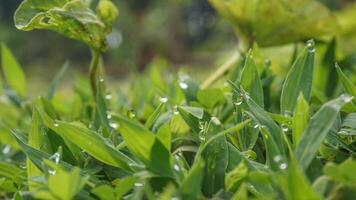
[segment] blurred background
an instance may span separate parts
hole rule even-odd
[[[231,51],[237,45],[238,40],[231,25],[216,13],[207,0],[114,0],[120,11],[120,15],[109,38],[110,49],[104,56],[107,74],[116,79],[126,77],[130,71],[144,71],[153,60],[160,60],[175,69],[184,66],[190,69],[199,70],[215,67],[215,63],[221,55]],[[13,14],[22,0],[0,0],[0,40],[6,43],[13,52],[29,77],[46,81],[50,80],[63,63],[68,59],[71,64],[71,70],[86,73],[90,58],[90,53],[87,47],[79,42],[68,39],[56,33],[49,31],[38,30],[27,32],[20,31],[15,28],[13,20]],[[356,0],[319,0],[332,11],[342,10],[353,4]]]

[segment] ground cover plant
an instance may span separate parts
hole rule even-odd
[[[238,49],[222,66],[199,82],[187,73],[169,73],[159,61],[153,62],[145,75],[135,74],[131,77],[128,89],[123,87],[117,91],[108,90],[102,56],[106,49],[106,36],[111,30],[112,23],[118,16],[118,10],[110,0],[100,0],[94,10],[90,2],[82,0],[24,0],[14,15],[16,28],[26,31],[37,29],[51,30],[84,43],[91,49],[92,57],[88,77],[78,77],[73,86],[72,94],[64,97],[56,95],[56,89],[70,64],[66,62],[41,97],[35,98],[28,94],[26,87],[26,77],[15,57],[5,44],[1,44],[1,57],[3,84],[2,97],[0,103],[0,197],[6,199],[197,199],[286,199],[290,200],[343,199],[354,199],[356,195],[356,163],[354,156],[356,149],[356,85],[352,59],[346,56],[336,57],[339,37],[322,37],[334,30],[334,18],[320,2],[304,0],[285,3],[279,0],[267,1],[233,1],[211,0],[211,4],[226,18],[237,31],[242,41]],[[281,75],[272,70],[273,61],[261,57],[260,48],[294,42],[294,48],[286,74]],[[251,15],[257,9],[261,15]],[[269,15],[270,21],[263,14],[270,13],[274,14]],[[283,26],[285,31],[277,32]]]

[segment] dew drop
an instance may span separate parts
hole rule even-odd
[[[288,166],[287,163],[281,163],[279,166],[280,169],[283,170],[287,169]]]
[[[350,95],[346,94],[342,94],[341,97],[342,100],[346,103],[350,103],[353,99],[354,97]]]
[[[56,127],[58,127],[60,125],[57,123],[52,124]]]
[[[142,187],[144,185],[142,183],[138,183],[138,182],[133,185],[137,187]]]
[[[107,114],[107,119],[111,119],[112,117],[112,115],[111,114]]]
[[[8,145],[4,145],[6,146],[2,149],[2,153],[5,154],[6,154],[10,153],[11,149],[12,148]]]
[[[278,162],[282,161],[283,157],[281,155],[277,155],[272,159],[276,162]]]
[[[168,98],[164,97],[160,97],[159,100],[161,103],[166,103],[168,100]]]
[[[211,117],[211,121],[216,125],[221,125],[221,124],[220,120],[216,117]]]
[[[311,52],[315,52],[315,44],[314,40],[308,40],[307,43],[307,47],[310,53]]]
[[[118,124],[116,123],[111,122],[110,121],[109,126],[114,129],[118,128]]]
[[[256,122],[253,126],[253,128],[257,129],[258,128],[261,126],[257,123]]]
[[[112,99],[112,95],[111,94],[107,94],[106,96],[105,94],[105,99],[107,100],[111,100]]]
[[[56,170],[50,169],[48,169],[48,173],[51,175],[55,175],[56,174]]]
[[[105,81],[104,78],[100,77],[102,78],[99,78],[100,83],[101,82],[104,82]]]
[[[285,124],[282,124],[281,127],[283,132],[288,132],[289,131],[289,127]]]
[[[185,90],[186,89],[188,88],[188,84],[186,82],[182,81],[180,81],[179,84],[180,88]]]
[[[180,167],[176,164],[173,166],[176,171],[180,171]]]

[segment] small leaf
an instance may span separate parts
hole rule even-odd
[[[352,82],[351,80],[347,78],[347,77],[342,71],[338,64],[336,63],[335,65],[338,76],[346,92],[350,94],[351,95],[356,96],[356,87]]]
[[[297,146],[304,131],[307,126],[309,119],[309,106],[304,97],[302,93],[301,92],[298,98],[297,103],[293,116],[293,126],[292,130],[293,142],[294,146]]]
[[[224,96],[223,92],[219,89],[214,88],[212,89],[207,89],[199,90],[199,92],[197,94],[197,98],[200,103],[204,106],[208,108],[212,108],[218,104],[219,103],[224,102],[225,99]]]
[[[241,78],[240,82],[243,89],[250,94],[250,96],[260,107],[264,107],[263,91],[261,82],[260,77],[258,73],[256,64],[252,56],[252,52],[250,51],[246,56],[245,64],[243,69],[241,73]]]
[[[337,117],[342,106],[351,101],[352,97],[346,95],[342,95],[342,96],[327,103],[322,106],[316,114],[314,114],[302,136],[298,145],[295,152],[296,158],[300,165],[303,170],[306,170],[314,157],[318,149],[328,133],[331,129]]]
[[[198,199],[198,198],[201,193],[201,185],[203,177],[203,170],[204,164],[202,160],[198,160],[200,161],[195,162],[185,178],[184,179],[180,188],[180,192],[183,200],[184,199],[191,200]]]
[[[24,73],[16,59],[8,48],[3,42],[1,45],[1,54],[2,66],[6,82],[12,89],[16,91],[19,96],[24,97],[26,96],[26,79]]]
[[[344,184],[354,187],[356,187],[356,175],[354,172],[354,171],[356,168],[356,161],[355,161],[350,158],[351,159],[348,159],[342,163],[338,165],[337,164],[329,163],[325,166],[323,170],[325,173],[327,175],[332,178],[332,179]]]
[[[134,162],[124,154],[114,148],[107,140],[97,133],[87,128],[79,123],[69,123],[57,120],[51,119],[47,114],[42,111],[40,111],[42,119],[46,126],[50,128],[62,137],[67,140],[71,141],[97,159],[107,164],[127,170],[131,171],[129,164]]]
[[[55,92],[55,90],[57,86],[58,83],[63,76],[67,70],[68,66],[69,68],[69,63],[67,60],[62,66],[59,71],[58,71],[53,79],[54,80],[52,80],[47,93],[47,98],[51,100],[52,99]]]
[[[297,100],[299,94],[302,93],[304,96],[305,100],[309,101],[311,93],[312,85],[313,74],[314,62],[314,53],[315,55],[314,41],[311,40],[307,42],[307,47],[301,53],[293,64],[287,75],[286,79],[283,85],[281,97],[281,114],[291,115],[293,113]]]

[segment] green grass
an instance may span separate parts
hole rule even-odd
[[[74,81],[70,95],[59,94],[57,89],[71,63],[65,63],[39,98],[28,94],[26,77],[18,62],[4,43],[1,48],[3,83],[2,97],[0,101],[0,198],[9,199],[153,199],[234,199],[239,200],[250,199],[271,200],[275,199],[298,200],[331,199],[353,199],[356,195],[355,155],[356,151],[356,94],[355,77],[350,66],[334,66],[334,62],[346,63],[334,56],[337,50],[334,39],[323,43],[310,40],[303,44],[296,45],[287,74],[283,77],[272,70],[271,65],[274,61],[264,62],[257,44],[250,50],[236,53],[220,68],[202,81],[183,73],[171,73],[157,62],[143,74],[134,74],[129,81],[129,89],[108,90],[101,62],[101,55],[106,48],[102,40],[109,32],[115,11],[113,5],[105,4],[100,5],[112,13],[107,16],[101,11],[96,13],[81,1],[71,1],[54,4],[49,3],[43,11],[37,10],[38,16],[53,19],[47,23],[34,20],[33,16],[28,16],[29,10],[34,9],[33,0],[25,0],[14,17],[19,29],[41,28],[53,30],[88,44],[93,53],[89,77],[79,77]],[[87,25],[89,33],[77,32],[83,24]],[[71,19],[61,18],[70,12]],[[84,21],[89,18],[94,19],[88,25]],[[317,74],[329,74],[330,79],[326,78]],[[331,80],[335,80],[335,85],[329,86]],[[318,52],[324,48],[326,53]]]

